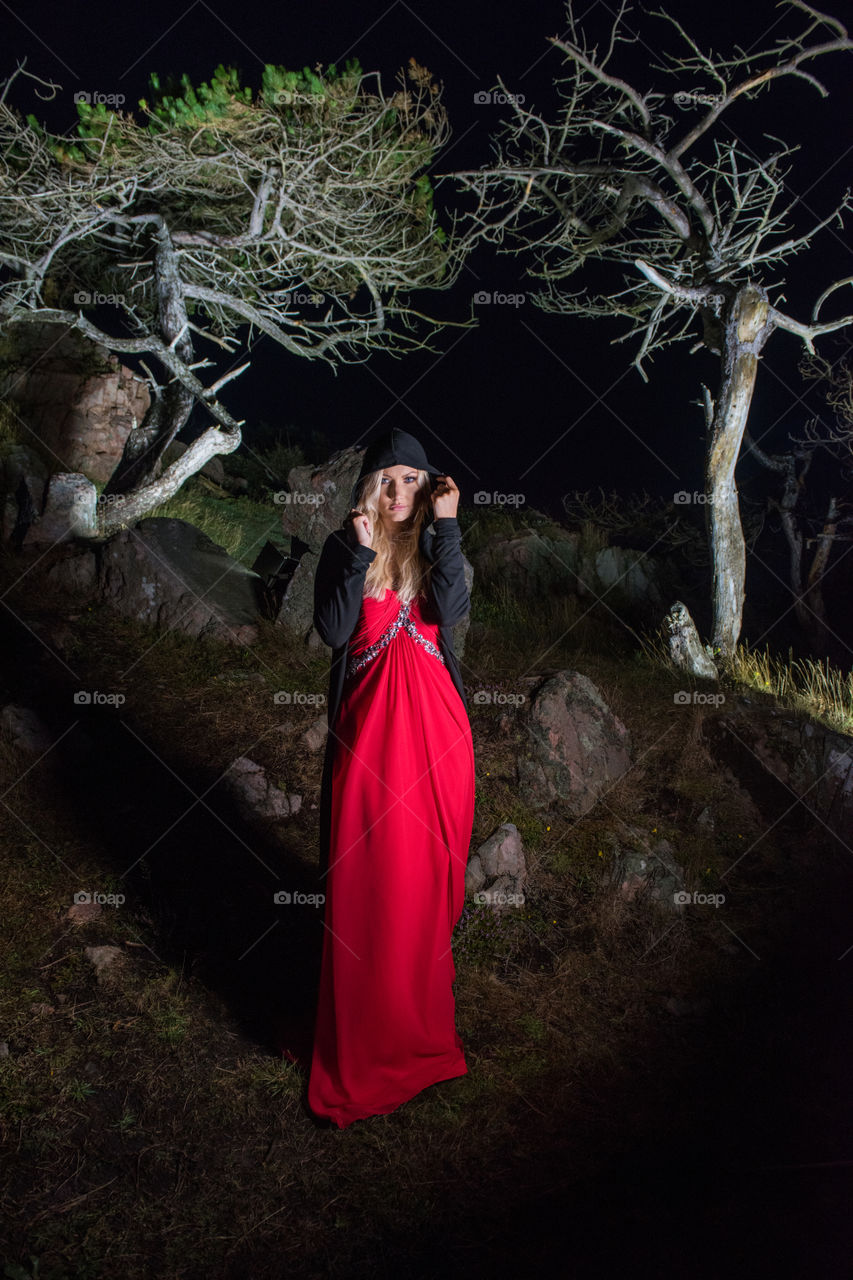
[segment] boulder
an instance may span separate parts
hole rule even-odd
[[[295,537],[319,553],[328,534],[340,526],[350,507],[350,493],[360,470],[364,449],[351,447],[332,454],[329,461],[318,466],[306,465],[292,468],[288,475],[289,490],[276,493],[275,499],[281,510],[282,527],[285,534]]]
[[[540,600],[572,594],[584,599],[602,598],[611,610],[648,622],[658,616],[663,600],[660,565],[641,550],[612,546],[591,549],[581,533],[560,528],[550,523],[542,529],[528,528],[493,537],[473,555],[473,567],[479,579],[486,583],[504,584],[511,594],[520,599]]]
[[[121,531],[100,547],[98,584],[103,600],[121,614],[152,625],[206,639],[211,638],[246,646],[258,641],[259,598],[257,592],[258,577],[195,527],[182,520],[154,517],[141,520],[136,526]]]
[[[328,719],[325,714],[315,722],[301,735],[301,742],[310,753],[315,754],[325,746],[328,734]]]
[[[547,810],[560,803],[574,816],[580,816],[590,810],[596,802],[631,766],[631,741],[627,728],[610,710],[600,692],[589,678],[579,672],[566,670],[546,679],[531,698],[527,720],[531,747],[518,759],[518,779],[522,799],[535,810]]]
[[[512,823],[503,823],[470,857],[466,868],[465,883],[466,894],[474,895],[476,902],[496,907],[519,906],[524,902],[523,888],[527,877],[527,869],[521,840],[517,827]]]
[[[40,756],[49,750],[54,744],[55,739],[36,713],[30,709],[16,704],[11,703],[4,706],[0,712],[0,728],[9,734],[15,747],[27,753]]]
[[[61,324],[12,325],[0,348],[0,398],[7,400],[39,440],[45,454],[53,457],[58,471],[81,473],[98,484],[107,482],[121,458],[130,432],[142,423],[150,405],[150,394],[147,384],[101,346],[80,335],[75,329]]]
[[[123,971],[127,965],[127,957],[120,947],[112,945],[87,946],[84,951],[87,960],[93,965],[99,985],[111,985],[120,981]]]
[[[40,516],[44,505],[49,469],[42,457],[34,449],[10,441],[0,442],[0,521],[0,537],[4,544],[12,544],[20,548],[30,527]]]
[[[683,910],[683,903],[678,899],[684,890],[684,877],[682,869],[674,858],[672,847],[666,839],[658,839],[652,845],[640,829],[629,827],[623,836],[611,838],[613,858],[610,876],[620,896],[628,902],[642,896],[676,912]]]
[[[98,564],[96,547],[81,543],[70,543],[62,546],[45,574],[45,580],[52,588],[67,593],[80,603],[96,598],[98,593]]]
[[[49,477],[43,510],[27,531],[24,544],[28,548],[32,546],[51,546],[77,538],[91,538],[97,535],[97,519],[98,497],[96,487],[84,474],[55,473]]]
[[[246,757],[238,757],[223,777],[223,784],[233,797],[239,810],[247,821],[258,819],[282,819],[298,812],[301,807],[302,797],[296,794],[289,795],[267,777],[266,772],[260,764]]]
[[[798,799],[821,820],[826,828],[848,846],[853,845],[853,738],[834,731],[822,724],[754,706],[710,720],[704,728],[716,757],[722,764],[730,766],[766,814],[777,813],[780,802],[787,805]]]

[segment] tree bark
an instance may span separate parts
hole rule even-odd
[[[191,390],[175,378],[164,390],[155,392],[144,422],[129,435],[122,459],[105,488],[108,495],[142,490],[159,476],[164,451],[189,419],[195,399]],[[158,293],[160,334],[163,340],[188,368],[193,365],[193,349],[177,257],[168,228],[161,217],[157,217],[154,235],[154,269]]]
[[[187,448],[185,452],[157,479],[128,494],[102,495],[98,534],[102,537],[108,537],[123,527],[135,522],[177,492],[186,481],[216,455],[230,453],[239,446],[241,439],[240,432],[225,432],[216,426],[211,426]]]
[[[707,516],[713,578],[713,649],[724,656],[734,653],[740,635],[745,591],[745,545],[739,511],[735,472],[754,388],[759,355],[769,333],[767,294],[760,287],[747,283],[739,289],[729,308],[724,324],[721,381],[710,424],[706,460]]]

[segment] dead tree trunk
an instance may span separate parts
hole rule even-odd
[[[779,514],[789,553],[789,580],[794,602],[794,613],[805,635],[817,651],[824,649],[829,633],[822,583],[827,570],[832,547],[839,533],[840,513],[835,495],[830,497],[821,532],[816,538],[808,539],[804,531],[804,518],[797,515],[797,508],[804,493],[806,478],[814,455],[811,449],[806,448],[779,455],[766,454],[751,438],[747,430],[744,443],[761,464],[783,476],[783,492],[778,500],[770,499],[770,504]],[[812,543],[817,544],[808,573],[804,574],[807,547]]]
[[[152,401],[143,423],[129,434],[122,459],[105,488],[106,495],[131,493],[152,483],[160,474],[162,458],[168,446],[187,422],[195,401],[192,391],[177,379],[173,379],[166,388],[153,388]],[[165,221],[158,215],[151,215],[155,224],[153,257],[158,300],[159,324],[162,338],[188,368],[193,365],[193,347],[175,249]]]
[[[769,306],[765,290],[748,283],[739,289],[724,317],[722,326],[721,377],[717,400],[710,406],[706,458],[706,506],[713,579],[713,650],[724,656],[734,653],[740,633],[745,592],[745,544],[739,511],[735,472],[754,388],[760,352],[769,333],[768,320]]]

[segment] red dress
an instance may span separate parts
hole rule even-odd
[[[349,646],[346,678],[336,726],[337,737],[332,775],[330,840],[320,986],[308,1094],[310,1110],[343,1128],[358,1119],[391,1112],[431,1084],[467,1073],[461,1038],[456,1033],[451,936],[463,908],[465,872],[473,822],[475,790],[473,743],[466,709],[438,647],[438,627],[418,598],[406,610],[390,587],[382,600],[365,597]]]

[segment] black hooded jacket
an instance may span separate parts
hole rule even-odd
[[[350,639],[357,624],[363,596],[366,573],[377,552],[357,541],[354,531],[350,525],[330,533],[324,544],[315,574],[313,623],[320,637],[332,650],[327,708],[329,728],[322,777],[320,807],[320,872],[323,877],[328,869],[331,809],[331,778],[337,740],[335,729],[343,692]],[[429,601],[431,614],[439,624],[439,648],[463,703],[467,707],[459,663],[453,647],[453,627],[465,618],[470,610],[470,597],[465,583],[460,530],[456,516],[434,517],[432,529],[427,525],[420,534],[419,547],[431,564]]]

